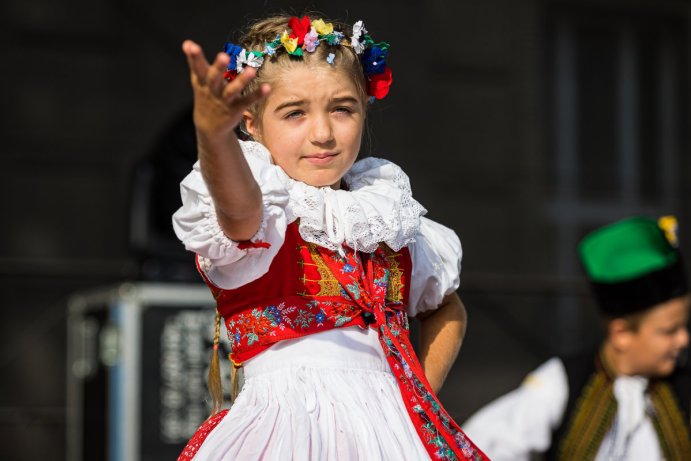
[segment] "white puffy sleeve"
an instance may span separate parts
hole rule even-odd
[[[263,198],[263,217],[259,230],[249,242],[237,242],[230,239],[224,234],[218,222],[214,204],[200,170],[199,161],[194,165],[192,171],[181,183],[182,206],[173,216],[173,226],[176,234],[188,250],[198,254],[201,268],[213,283],[224,289],[236,288],[257,279],[267,272],[271,263],[284,241],[286,228],[288,224],[285,209],[289,199],[285,184],[285,173],[279,168],[271,164],[269,152],[258,143],[248,142],[241,142],[244,153],[254,177],[261,189]]]
[[[409,300],[408,314],[412,316],[438,307],[445,296],[455,291],[460,283],[460,277],[462,250],[460,240],[454,231],[425,217],[421,217],[419,233],[415,236],[415,241],[409,246],[412,262],[412,271]]]
[[[568,381],[562,361],[556,357],[546,362],[526,377],[520,387],[488,404],[471,417],[462,427],[471,440],[479,447],[494,461],[530,461],[532,455],[545,452],[549,449],[553,430],[561,423],[568,399]]]

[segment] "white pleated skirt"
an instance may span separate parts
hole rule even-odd
[[[347,461],[355,460],[380,461],[430,460],[410,420],[395,379],[391,372],[374,330],[351,327],[327,331],[298,339],[281,342],[244,364],[245,381],[241,391],[229,412],[207,437],[194,458],[195,461],[243,460],[296,461],[310,460]]]

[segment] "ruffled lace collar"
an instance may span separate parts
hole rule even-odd
[[[255,142],[243,142],[243,149],[246,154],[255,155],[270,164],[282,181],[289,197],[286,212],[289,223],[299,218],[299,230],[303,240],[337,251],[344,245],[359,251],[374,252],[382,241],[396,251],[412,242],[419,230],[420,218],[427,212],[412,196],[409,179],[402,169],[393,163],[383,159],[371,157],[357,161],[343,179],[348,186],[348,190],[335,190],[328,187],[315,187],[292,179],[279,167],[271,163],[270,154],[263,145]]]

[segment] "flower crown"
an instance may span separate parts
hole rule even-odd
[[[385,42],[375,43],[367,32],[362,21],[357,21],[353,26],[350,42],[344,41],[344,33],[334,30],[333,24],[325,22],[321,19],[311,20],[307,15],[301,18],[291,17],[288,22],[288,26],[293,30],[290,34],[286,31],[279,35],[271,42],[265,43],[264,51],[247,50],[235,44],[229,42],[225,43],[225,51],[230,57],[230,62],[224,76],[228,82],[232,80],[248,66],[258,69],[263,65],[265,56],[273,56],[282,48],[291,56],[302,57],[305,52],[313,53],[320,44],[324,43],[329,46],[350,46],[360,58],[367,83],[367,93],[371,101],[375,99],[382,99],[388,94],[392,79],[392,73],[386,62],[390,45]],[[326,60],[329,64],[333,65],[335,54],[330,52]]]

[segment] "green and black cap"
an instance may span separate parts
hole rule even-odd
[[[646,217],[631,217],[600,228],[585,236],[579,244],[579,255],[588,277],[593,287],[599,306],[603,313],[613,316],[620,316],[638,312],[687,293],[688,287],[677,239],[677,220],[672,216],[666,216],[657,220]]]

